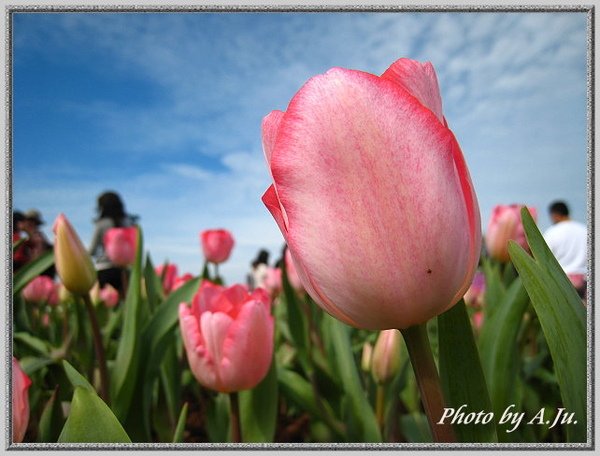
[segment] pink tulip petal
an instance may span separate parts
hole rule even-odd
[[[284,114],[282,111],[273,111],[263,119],[262,126],[262,133],[263,149],[266,161],[270,163],[271,159],[271,155],[274,148],[275,142],[280,124]]]
[[[409,59],[401,58],[392,64],[382,75],[382,77],[393,81],[402,87],[415,97],[426,107],[432,111],[444,126],[446,126],[442,110],[442,102],[437,77],[434,68],[430,62],[423,63]]]
[[[185,303],[181,303],[179,307],[179,318],[182,337],[190,367],[194,375],[202,385],[212,387],[217,381],[216,363],[208,351],[200,330],[199,320],[192,313],[190,309]]]
[[[263,202],[274,218],[285,238],[287,231],[288,223],[288,219],[287,215],[281,205],[278,198],[274,185],[271,185],[264,194],[262,198]]]
[[[250,388],[255,385],[265,376],[272,361],[274,320],[272,316],[268,314],[263,303],[256,301],[247,301],[242,307],[237,318],[231,325],[224,341],[220,369],[223,384],[228,386],[227,391],[223,392],[236,391]],[[243,369],[238,368],[243,365]]]
[[[338,312],[370,329],[400,328],[419,323],[436,315],[453,300],[457,288],[465,281],[464,274],[471,252],[469,209],[457,181],[461,178],[460,163],[455,164],[454,137],[419,101],[396,83],[362,72],[340,69],[334,69],[307,82],[291,102],[280,126],[276,142],[277,152],[271,155],[271,169],[277,192],[270,188],[262,199],[282,227],[282,212],[277,203],[277,195],[287,214],[287,239],[292,253],[298,260],[299,272],[321,296],[336,297],[330,300],[339,304]],[[401,168],[415,172],[398,172]]]

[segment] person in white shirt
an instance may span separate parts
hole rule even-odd
[[[549,214],[553,224],[550,228],[545,231],[544,237],[549,247],[563,269],[575,287],[580,297],[584,298],[586,294],[587,274],[587,229],[585,225],[579,222],[572,220],[569,215],[569,209],[566,203],[562,201],[555,201],[549,207]]]

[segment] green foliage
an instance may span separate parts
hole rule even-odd
[[[121,425],[108,406],[93,392],[88,389],[76,386],[68,417],[58,439],[58,443],[131,443],[130,439]]]
[[[490,399],[472,329],[463,299],[438,317],[439,347],[439,371],[447,407],[458,408],[465,404],[466,408],[465,413],[482,411],[491,409]],[[455,424],[454,429],[459,442],[493,442],[497,440],[494,420],[486,424],[477,423],[461,424]]]
[[[586,323],[586,312],[582,302],[568,278],[551,252],[527,210],[522,210],[521,214],[527,238],[533,257],[529,256],[520,246],[512,241],[509,246],[509,253],[528,293],[539,320],[552,357],[562,399],[567,412],[574,413],[576,423],[566,425],[568,440],[572,442],[585,442],[587,423],[587,375],[586,354],[587,350]]]

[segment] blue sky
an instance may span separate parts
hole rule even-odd
[[[587,201],[586,86],[586,13],[407,13],[262,13],[21,13],[14,15],[13,80],[13,202],[16,209],[38,208],[44,216],[49,237],[53,219],[62,211],[70,218],[85,244],[90,243],[97,194],[109,188],[123,195],[128,212],[140,215],[146,243],[154,262],[175,261],[182,272],[198,273],[203,263],[198,233],[205,228],[228,228],[237,240],[231,259],[220,268],[228,283],[243,280],[257,249],[266,246],[275,260],[284,241],[260,198],[271,181],[262,153],[260,126],[262,118],[273,109],[284,110],[294,93],[312,76],[337,66],[380,74],[397,58],[404,57],[433,62],[440,83],[445,116],[463,149],[479,199],[484,231],[494,204],[522,203],[538,207],[540,228],[549,227],[546,206],[559,197],[570,203],[573,218],[585,222]]]

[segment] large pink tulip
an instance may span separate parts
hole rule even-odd
[[[453,306],[468,289],[478,261],[481,243],[480,215],[476,197],[462,152],[444,117],[436,74],[431,64],[401,58],[379,77],[365,72],[336,68],[310,79],[292,99],[286,112],[273,111],[263,121],[263,145],[273,182],[262,198],[283,234],[306,291],[330,314],[353,326],[371,329],[404,328],[424,322]]]
[[[28,390],[32,382],[28,376],[22,370],[17,360],[13,356],[12,361],[12,437],[14,442],[19,443],[23,441],[28,426],[30,410],[29,407]]]
[[[498,205],[494,207],[485,236],[486,249],[491,257],[503,263],[510,261],[510,257],[508,251],[508,240],[514,240],[525,249],[528,250],[528,247],[522,222],[520,212],[523,205],[515,204],[509,205]],[[537,218],[537,212],[535,208],[528,208],[528,209],[535,221]]]
[[[135,260],[137,248],[137,227],[116,227],[106,231],[103,239],[105,251],[107,256],[114,265],[121,267],[126,267],[132,264]]]
[[[159,278],[162,277],[162,284],[164,293],[167,294],[173,289],[177,275],[178,271],[177,266],[174,264],[166,263],[155,268],[155,271]]]
[[[56,284],[49,276],[37,276],[26,285],[23,289],[22,294],[25,300],[33,303],[40,304],[50,303],[55,304],[55,298],[57,298]]]
[[[224,229],[212,229],[201,232],[200,237],[202,247],[204,255],[207,261],[217,264],[225,262],[230,256],[234,244],[234,240],[230,232]]]
[[[190,307],[184,303],[180,304],[179,311],[180,326],[190,368],[198,381],[204,386],[220,392],[230,392],[253,388],[264,378],[270,366],[273,350],[273,339],[274,321],[270,313],[270,301],[265,291],[260,288],[249,294],[245,287],[237,285],[227,288],[204,281],[194,297]]]
[[[54,237],[54,253],[56,270],[65,288],[72,293],[80,295],[87,294],[93,286],[97,278],[97,273],[91,258],[76,232],[64,214],[59,214],[53,226]]]

